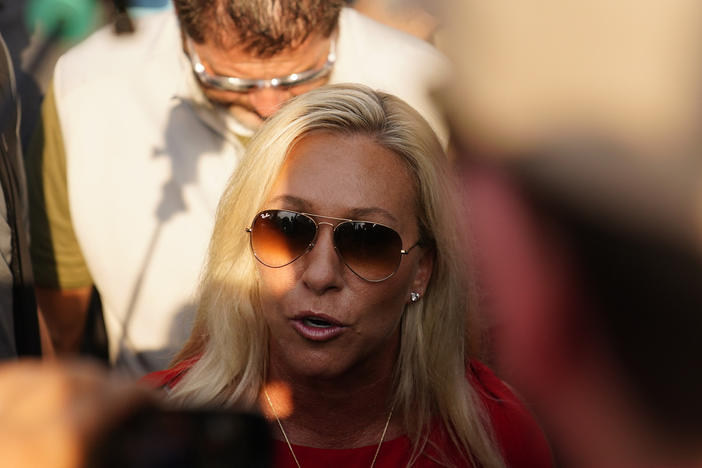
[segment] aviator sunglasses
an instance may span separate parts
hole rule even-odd
[[[357,276],[369,282],[379,282],[390,278],[399,268],[403,255],[407,255],[413,248],[420,244],[420,240],[407,249],[402,249],[402,240],[399,234],[391,228],[375,222],[361,221],[283,210],[264,210],[256,215],[251,224],[246,230],[250,235],[250,243],[255,258],[266,267],[279,268],[294,262],[314,247],[320,225],[326,224],[333,228],[333,243],[336,251],[345,265]],[[316,218],[337,222],[316,221]]]

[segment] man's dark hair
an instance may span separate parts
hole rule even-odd
[[[210,38],[221,47],[243,46],[245,51],[261,58],[273,56],[283,50],[298,47],[310,34],[319,33],[325,37],[329,36],[336,26],[341,9],[346,3],[342,0],[174,0],[174,5],[184,32],[196,42],[201,43]]]

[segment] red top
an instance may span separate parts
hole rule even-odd
[[[530,413],[501,380],[494,375],[492,371],[474,359],[470,364],[470,368],[474,387],[480,394],[490,416],[498,442],[508,468],[549,468],[553,466],[550,450],[542,431]],[[293,445],[293,449],[302,468],[347,468],[370,467],[377,445],[348,449],[324,449]],[[403,436],[383,443],[375,464],[375,468],[403,467],[407,465],[411,451],[411,443],[407,437]],[[453,458],[457,454],[450,443],[438,430],[432,432],[431,441],[413,466],[417,468],[426,468],[443,466],[431,457],[437,452],[432,443]],[[190,360],[182,363],[172,369],[150,373],[141,380],[156,387],[174,386],[195,360]],[[275,452],[275,468],[297,468],[285,441],[276,441],[274,442]],[[471,466],[466,460],[454,459],[455,466],[467,468]]]

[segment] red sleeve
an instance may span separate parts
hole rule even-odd
[[[511,468],[553,468],[553,460],[549,445],[541,428],[531,413],[506,385],[490,370],[480,362],[471,361],[469,365],[469,374],[476,390],[480,393],[491,419],[495,433],[507,466]]]

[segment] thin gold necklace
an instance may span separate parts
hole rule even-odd
[[[291,444],[279,418],[276,410],[268,394],[266,389],[263,390],[268,403],[278,424],[279,427],[297,467],[298,468],[302,468],[296,456]],[[394,404],[391,408],[383,430],[381,436],[380,440],[375,452],[370,468],[373,468],[382,445],[384,441],[384,438],[393,414]]]

